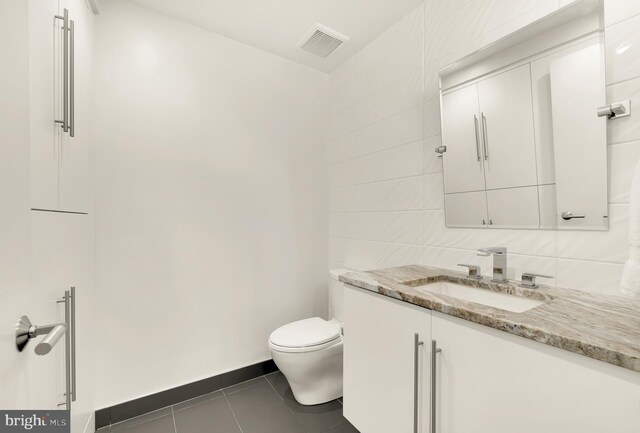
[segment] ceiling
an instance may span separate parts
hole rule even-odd
[[[129,0],[132,2],[163,14],[195,25],[321,71],[330,72],[401,18],[423,2],[423,0]],[[296,46],[304,34],[315,22],[323,24],[348,36],[352,39],[326,58],[317,57],[300,49]]]

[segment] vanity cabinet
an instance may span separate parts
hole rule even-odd
[[[362,433],[408,433],[429,431],[429,407],[430,335],[430,311],[351,286],[345,286],[344,299],[344,416]],[[414,430],[414,410],[418,407],[417,430]],[[423,345],[415,346],[416,333]],[[415,367],[415,355],[417,355],[417,377],[414,377]]]
[[[640,430],[640,373],[441,313],[423,308],[372,292],[346,285],[344,297],[344,416],[362,433],[428,433],[601,433],[605,432],[636,433]],[[414,352],[414,340],[416,332],[424,343]],[[431,344],[433,340],[439,350],[431,364]],[[414,408],[418,408],[417,427],[414,431]],[[435,421],[435,430],[430,430],[431,421]],[[417,382],[413,377],[417,365]],[[414,364],[415,352],[419,361]],[[429,398],[433,390],[436,398]]]
[[[443,156],[445,201],[447,217],[447,226],[468,227],[538,228],[540,224],[538,205],[535,140],[534,132],[530,66],[527,64],[442,95],[442,142],[448,148]],[[516,207],[522,215],[513,218],[510,211]]]
[[[640,431],[640,374],[608,364],[437,312],[426,313],[424,320],[432,323],[432,336],[441,352],[437,354],[435,384],[437,397],[435,401],[436,433],[600,433],[604,432],[633,433]]]
[[[89,116],[91,108],[91,75],[93,30],[93,15],[84,0],[29,0],[30,115],[31,153],[31,207],[35,209],[78,212],[88,212],[90,208],[89,171]],[[69,19],[74,21],[74,41],[69,40],[69,59],[73,58],[73,101],[64,83],[64,28],[63,21],[54,17],[63,15],[66,8],[69,14]],[[69,118],[73,107],[74,138],[64,131],[56,120],[63,120],[65,89],[69,99]]]

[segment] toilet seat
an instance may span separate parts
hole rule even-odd
[[[327,321],[317,317],[305,319],[290,323],[275,330],[271,335],[269,339],[269,344],[272,349],[282,352],[309,352],[326,348],[341,342],[341,331],[339,322],[333,321]]]

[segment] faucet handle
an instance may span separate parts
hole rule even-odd
[[[552,276],[543,274],[531,273],[526,272],[522,274],[521,281],[522,279],[521,285],[522,287],[531,288],[537,288],[538,286],[536,283],[536,277],[545,278],[555,278]]]
[[[468,275],[466,275],[470,278],[477,279],[479,280],[482,279],[481,270],[480,266],[465,264],[457,264],[457,266],[461,266],[469,268],[468,269]]]

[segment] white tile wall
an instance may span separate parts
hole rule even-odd
[[[330,191],[330,265],[365,269],[415,263],[421,263],[455,269],[460,262],[481,264],[486,275],[490,273],[490,259],[475,256],[478,247],[501,245],[509,247],[509,278],[518,278],[524,270],[552,275],[551,283],[603,293],[619,293],[618,284],[627,249],[629,187],[633,171],[640,156],[640,115],[619,119],[608,123],[610,230],[606,232],[579,232],[575,231],[447,229],[444,225],[441,161],[433,151],[440,143],[440,108],[437,70],[450,62],[571,2],[567,0],[426,0],[424,4],[393,26],[331,74],[333,139],[328,143]],[[632,106],[640,107],[640,0],[605,0],[607,75],[607,97],[610,102],[631,98]]]

